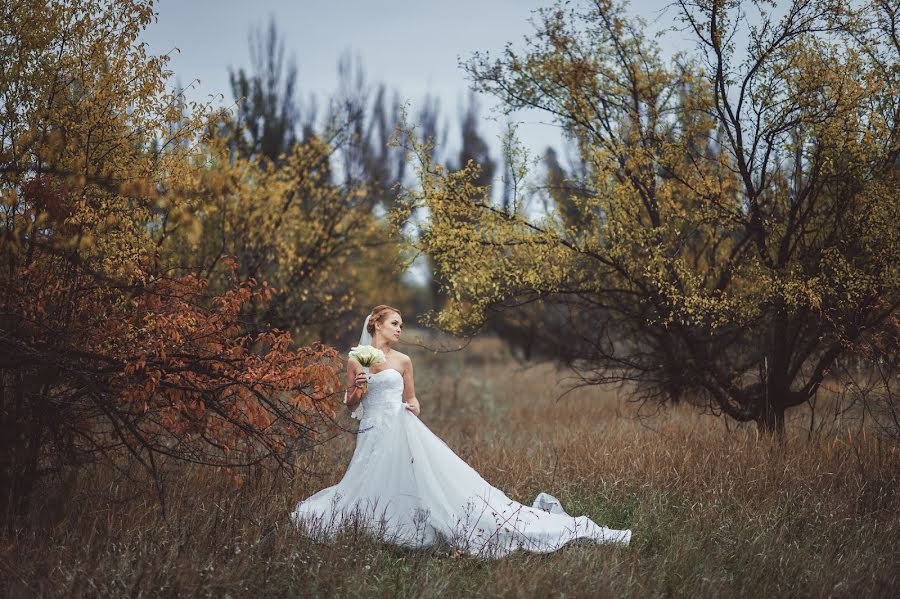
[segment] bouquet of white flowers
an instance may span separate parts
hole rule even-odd
[[[368,375],[370,366],[374,364],[385,362],[385,355],[381,350],[370,345],[361,345],[352,348],[348,355],[352,358],[356,359],[363,367],[364,372]],[[362,404],[360,403],[356,410],[351,413],[351,417],[361,420],[363,412]],[[367,383],[364,388],[366,393],[368,389]]]

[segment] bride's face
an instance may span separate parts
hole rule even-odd
[[[376,325],[376,328],[388,342],[394,342],[400,339],[403,325],[402,319],[399,314],[391,312],[386,318]]]

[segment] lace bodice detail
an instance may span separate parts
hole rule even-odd
[[[360,431],[382,424],[385,418],[396,415],[402,409],[404,384],[402,374],[393,368],[388,368],[371,375],[371,379],[368,385],[368,392],[362,401],[364,413],[360,426]]]

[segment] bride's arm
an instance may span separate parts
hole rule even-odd
[[[348,359],[348,365],[346,379],[347,397],[346,402],[351,411],[355,409],[361,401],[364,393],[362,386],[366,383],[365,375],[360,364],[354,358]]]
[[[413,368],[411,360],[408,357],[405,359],[403,376],[404,384],[404,402],[409,410],[413,412],[415,415],[419,415],[420,411],[420,405],[415,393]]]

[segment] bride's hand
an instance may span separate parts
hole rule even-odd
[[[406,402],[404,402],[404,406],[410,411],[417,416],[420,414],[420,409],[419,402],[414,398]]]
[[[355,387],[360,389],[364,388],[367,383],[369,378],[368,374],[364,372],[357,373],[354,383]]]

